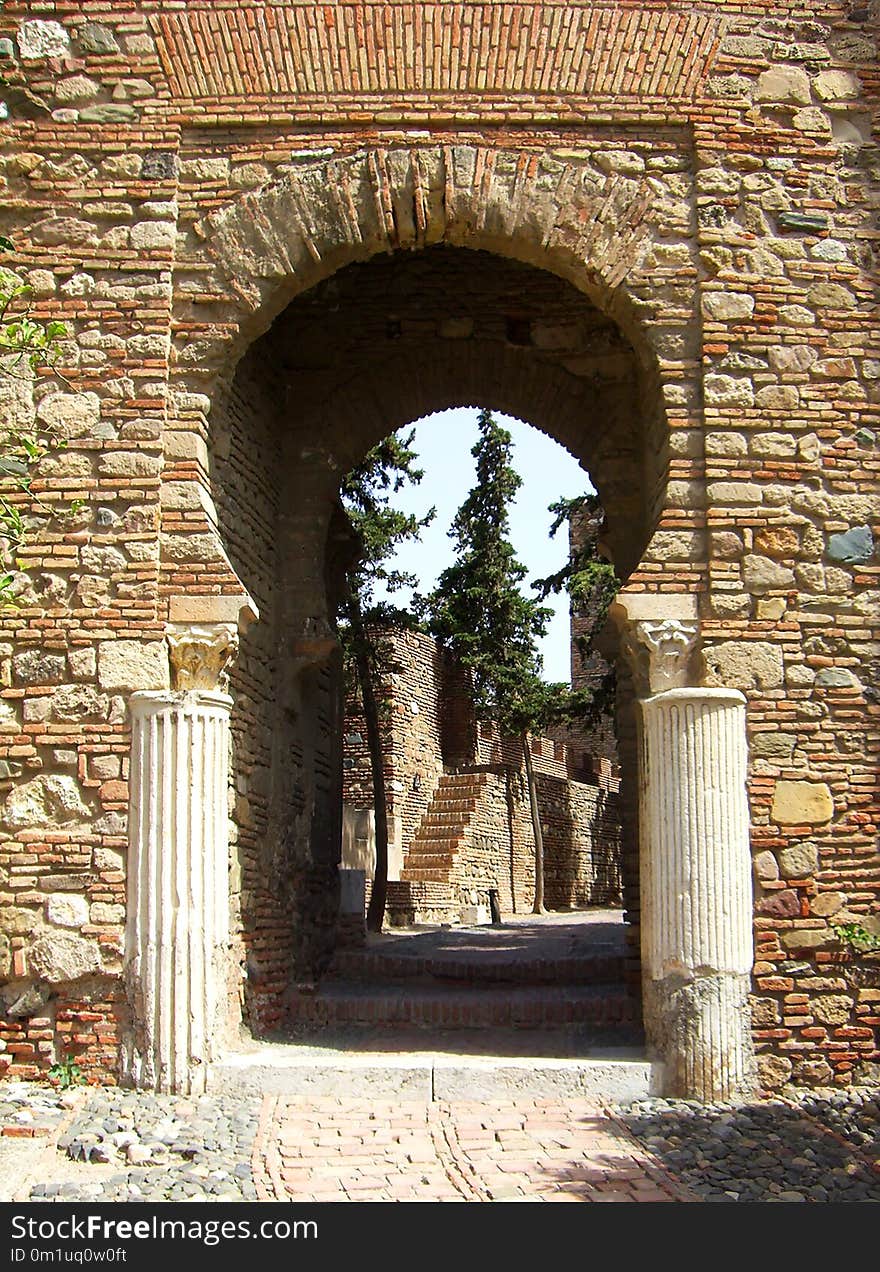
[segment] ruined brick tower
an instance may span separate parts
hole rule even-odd
[[[0,17],[10,116],[2,125],[3,221],[42,314],[69,324],[60,376],[0,380],[5,426],[47,425],[68,441],[36,473],[18,609],[3,611],[0,840],[4,1067],[32,1075],[73,1050],[94,1074],[166,1089],[199,1090],[241,1013],[256,1032],[279,1025],[292,979],[325,963],[334,944],[340,826],[339,663],[330,616],[344,549],[332,514],[340,476],[391,428],[446,406],[481,404],[522,417],[568,446],[590,472],[608,516],[608,548],[625,583],[615,610],[627,905],[641,959],[645,1027],[671,1092],[707,1098],[764,1086],[877,1078],[877,965],[839,941],[834,924],[870,924],[877,910],[877,421],[880,387],[875,280],[878,198],[876,4],[852,0],[607,0],[501,4],[276,0],[63,0],[9,4]]]

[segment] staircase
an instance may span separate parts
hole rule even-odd
[[[515,917],[498,926],[384,934],[362,949],[339,950],[328,974],[314,987],[301,986],[290,1001],[286,1037],[262,1045],[259,1053],[232,1059],[215,1071],[228,1090],[248,1081],[264,1089],[330,1092],[344,1088],[351,1093],[425,1099],[484,1099],[516,1094],[638,1098],[658,1089],[659,1073],[645,1058],[638,990],[627,982],[625,930],[618,911]]]
[[[457,859],[464,845],[486,781],[486,774],[481,772],[454,772],[443,774],[409,848],[399,881],[389,881],[386,906],[391,924],[445,923],[458,922],[458,899],[453,892],[452,877]]]

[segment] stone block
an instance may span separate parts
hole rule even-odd
[[[793,571],[768,557],[757,554],[748,554],[743,559],[743,582],[748,591],[756,594],[768,591],[786,590],[794,587],[795,580]]]
[[[62,983],[77,980],[101,972],[101,958],[96,943],[71,933],[45,933],[36,941],[28,952],[28,966],[33,975],[50,983]]]
[[[709,318],[719,321],[729,322],[742,321],[750,318],[754,310],[755,301],[751,295],[733,292],[710,292],[703,295],[702,303],[704,312]]]
[[[759,390],[755,396],[756,404],[768,410],[793,411],[798,407],[800,400],[800,393],[796,386],[782,385],[767,385]]]
[[[98,646],[98,679],[101,689],[108,691],[126,691],[155,690],[168,688],[170,684],[170,672],[167,648],[163,641],[142,642],[134,640],[114,640],[101,642]]]
[[[756,551],[766,558],[772,558],[778,560],[791,558],[797,553],[800,543],[797,532],[791,526],[770,526],[757,532],[754,542]]]
[[[836,914],[844,905],[846,899],[842,893],[836,892],[822,892],[812,899],[810,905],[811,913],[819,917],[830,917]]]
[[[753,867],[756,877],[762,881],[776,881],[779,877],[779,869],[777,860],[774,854],[767,849],[755,855],[753,862]]]
[[[792,1063],[788,1058],[771,1054],[762,1054],[757,1057],[757,1074],[759,1083],[762,1089],[768,1091],[776,1091],[782,1088],[790,1080],[792,1073]]]
[[[831,1026],[841,1026],[847,1024],[851,1018],[854,1006],[853,1001],[849,996],[835,994],[831,995],[821,994],[813,998],[810,1004],[813,1016],[821,1023]]]
[[[55,654],[46,652],[41,649],[29,649],[16,654],[11,661],[15,683],[26,686],[49,685],[63,683],[66,678],[66,660],[63,654]]]
[[[68,55],[70,38],[65,28],[58,21],[36,19],[20,23],[16,35],[20,57],[24,60],[35,60],[45,58],[63,58]]]
[[[854,527],[845,532],[829,536],[826,552],[830,560],[853,564],[861,564],[869,562],[874,554],[874,540],[871,528],[866,525]]]
[[[746,642],[728,641],[706,648],[703,652],[707,686],[718,686],[749,690],[757,688],[766,689],[779,688],[783,682],[783,662],[781,648],[768,642],[750,641]]]
[[[72,777],[65,775],[42,775],[14,788],[8,795],[3,808],[2,823],[9,829],[51,828],[88,820],[89,810],[82,801],[78,785]]]
[[[84,896],[68,893],[55,893],[48,896],[46,900],[46,917],[48,922],[63,927],[78,928],[89,921],[89,904]]]
[[[771,1028],[780,1023],[782,1017],[780,1005],[775,999],[754,997],[751,1001],[752,1023],[755,1028]]]
[[[811,100],[810,80],[805,70],[799,66],[779,65],[766,70],[759,75],[755,95],[757,101],[776,104],[789,104],[808,105]]]
[[[802,879],[813,877],[819,869],[819,853],[815,844],[806,841],[785,846],[779,853],[780,872],[783,877],[789,879],[793,878]]]
[[[787,888],[773,891],[759,901],[756,906],[756,913],[765,916],[787,918],[800,916],[800,901],[797,893],[792,889]]]
[[[88,22],[79,28],[76,36],[77,42],[83,51],[94,56],[111,56],[120,52],[119,46],[112,29],[104,25],[94,22]]]
[[[707,405],[731,406],[752,406],[754,401],[754,393],[751,381],[745,378],[737,378],[720,374],[708,374],[704,380],[704,392]]]
[[[789,732],[775,731],[758,733],[750,741],[750,753],[754,758],[790,760],[797,742],[797,736]]]
[[[799,780],[784,780],[777,783],[774,795],[771,816],[774,821],[781,825],[814,824],[822,824],[831,820],[834,810],[833,801],[829,787],[824,783]]]

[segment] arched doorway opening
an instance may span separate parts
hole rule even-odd
[[[619,724],[631,915],[642,928],[643,982],[649,1041],[669,1065],[668,1090],[708,1097],[741,1091],[751,1079],[747,1007],[752,948],[743,697],[734,690],[698,688],[699,618],[707,555],[693,252],[686,215],[653,201],[649,180],[616,174],[602,179],[590,156],[429,148],[317,160],[194,226],[192,252],[212,278],[212,307],[200,311],[200,275],[180,291],[172,469],[163,488],[163,578],[176,689],[208,689],[205,710],[234,714],[231,785],[235,850],[229,867],[218,763],[205,799],[212,809],[207,836],[192,794],[162,783],[167,756],[139,716],[167,715],[172,734],[191,723],[183,704],[135,694],[133,752],[151,797],[187,803],[180,861],[199,862],[218,915],[201,952],[211,975],[189,973],[183,942],[160,959],[150,932],[167,924],[162,903],[130,932],[132,979],[160,1004],[133,1043],[133,1076],[175,1089],[197,1089],[224,1033],[216,1001],[235,1003],[242,979],[225,907],[230,874],[234,932],[246,932],[247,1017],[266,1030],[282,1019],[287,988],[327,959],[337,910],[338,671],[330,603],[351,546],[335,511],[339,477],[374,443],[407,420],[453,404],[484,404],[529,419],[584,459],[608,513],[608,549],[626,585],[618,608],[628,661],[619,660]],[[243,608],[261,620],[244,632],[234,666],[233,699],[209,691],[235,650],[234,618]],[[190,1034],[168,1024],[167,977],[196,1004]],[[134,846],[148,877],[156,844],[136,814],[145,792],[136,786]],[[472,326],[461,297],[478,301]],[[668,153],[650,161],[675,166],[681,160]]]
[[[338,905],[340,738],[338,653],[333,640],[334,593],[345,558],[345,529],[337,503],[339,480],[380,439],[411,419],[450,405],[490,405],[531,420],[574,454],[593,477],[607,515],[607,547],[623,580],[634,571],[653,532],[664,481],[663,413],[655,389],[621,329],[571,284],[550,273],[491,253],[438,245],[415,254],[397,254],[346,267],[293,302],[242,360],[227,394],[215,404],[211,420],[215,459],[213,479],[220,530],[235,570],[260,607],[261,622],[248,629],[232,672],[235,805],[232,813],[242,889],[234,901],[246,950],[245,1011],[252,1026],[261,1031],[282,1024],[291,987],[321,975],[334,951]],[[630,780],[626,874],[629,917],[638,919],[634,780]],[[624,766],[635,770],[633,732],[623,729]]]

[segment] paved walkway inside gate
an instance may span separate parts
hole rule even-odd
[[[260,1200],[335,1201],[437,1201],[662,1202],[696,1199],[644,1151],[618,1119],[592,1102],[580,1101],[524,1100],[512,1102],[437,1103],[360,1101],[349,1099],[291,1099],[282,1096],[268,1099],[262,1114],[255,1159],[255,1180]]]

